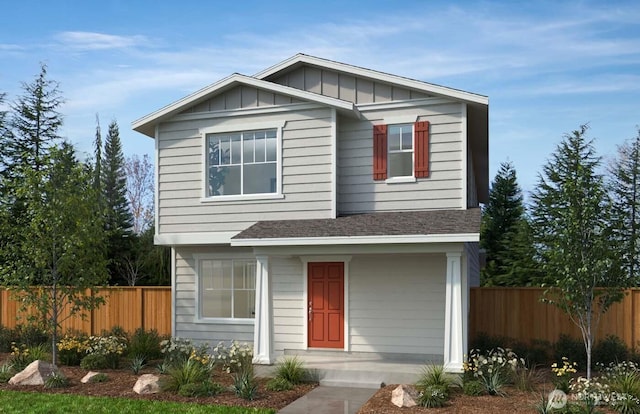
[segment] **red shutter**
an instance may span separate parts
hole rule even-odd
[[[421,178],[428,177],[429,173],[429,121],[415,122],[414,128],[415,130],[415,178]]]
[[[374,125],[373,132],[373,180],[385,180],[387,177],[387,125]]]

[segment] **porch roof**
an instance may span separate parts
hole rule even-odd
[[[256,245],[271,241],[275,244],[325,244],[381,243],[452,242],[478,241],[480,228],[480,208],[474,208],[465,210],[445,210],[367,213],[344,216],[333,219],[320,219],[260,221],[231,238],[231,245]]]

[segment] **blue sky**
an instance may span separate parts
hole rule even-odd
[[[0,0],[5,15],[0,30],[0,92],[6,92],[10,101],[20,93],[20,82],[30,82],[39,71],[39,61],[48,64],[50,78],[59,82],[66,101],[61,111],[65,116],[64,135],[86,153],[91,151],[97,112],[104,128],[113,118],[118,121],[126,155],[153,153],[153,141],[131,130],[130,122],[232,73],[253,74],[300,52],[486,95],[490,98],[490,149],[491,179],[501,161],[513,161],[524,191],[532,190],[536,177],[563,134],[588,121],[600,155],[608,159],[614,155],[618,144],[636,136],[640,118],[640,1],[536,1],[312,1],[185,1],[179,2],[135,0],[65,1]]]

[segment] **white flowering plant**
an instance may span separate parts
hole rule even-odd
[[[171,339],[161,341],[160,345],[164,360],[169,365],[175,366],[184,362],[187,361],[196,350],[196,348],[191,341],[192,340],[176,337],[169,338]]]
[[[251,346],[246,343],[241,344],[236,341],[232,341],[228,347],[223,342],[219,342],[217,346],[213,350],[216,361],[222,364],[222,369],[228,373],[237,373],[252,365],[253,355],[253,350]]]
[[[127,338],[111,335],[109,336],[90,336],[85,351],[87,355],[100,355],[105,357],[107,365],[112,368],[118,368],[120,356],[123,356],[127,348]]]
[[[601,380],[608,385],[610,392],[609,405],[618,412],[625,413],[640,413],[640,379],[639,366],[633,362],[627,361],[612,363],[606,366],[600,363],[596,365],[601,374]]]
[[[570,393],[574,395],[576,400],[583,402],[590,409],[596,406],[603,405],[608,405],[611,401],[611,391],[608,384],[596,376],[589,379],[583,377],[579,377],[575,379],[572,379],[569,387]]]
[[[525,367],[524,359],[518,357],[512,350],[498,347],[484,354],[477,349],[472,350],[463,366],[464,370],[467,375],[471,375],[482,383],[489,395],[505,395],[501,388],[512,381],[514,374],[519,367]]]

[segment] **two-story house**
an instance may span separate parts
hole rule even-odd
[[[311,56],[300,54],[252,76],[234,74],[133,122],[133,129],[156,140],[156,243],[172,247],[173,335],[211,343],[234,340],[253,342],[256,363],[270,364],[280,355],[334,351],[348,357],[397,355],[443,363],[449,371],[461,371],[467,342],[468,287],[478,279],[479,204],[488,198],[488,97]]]

